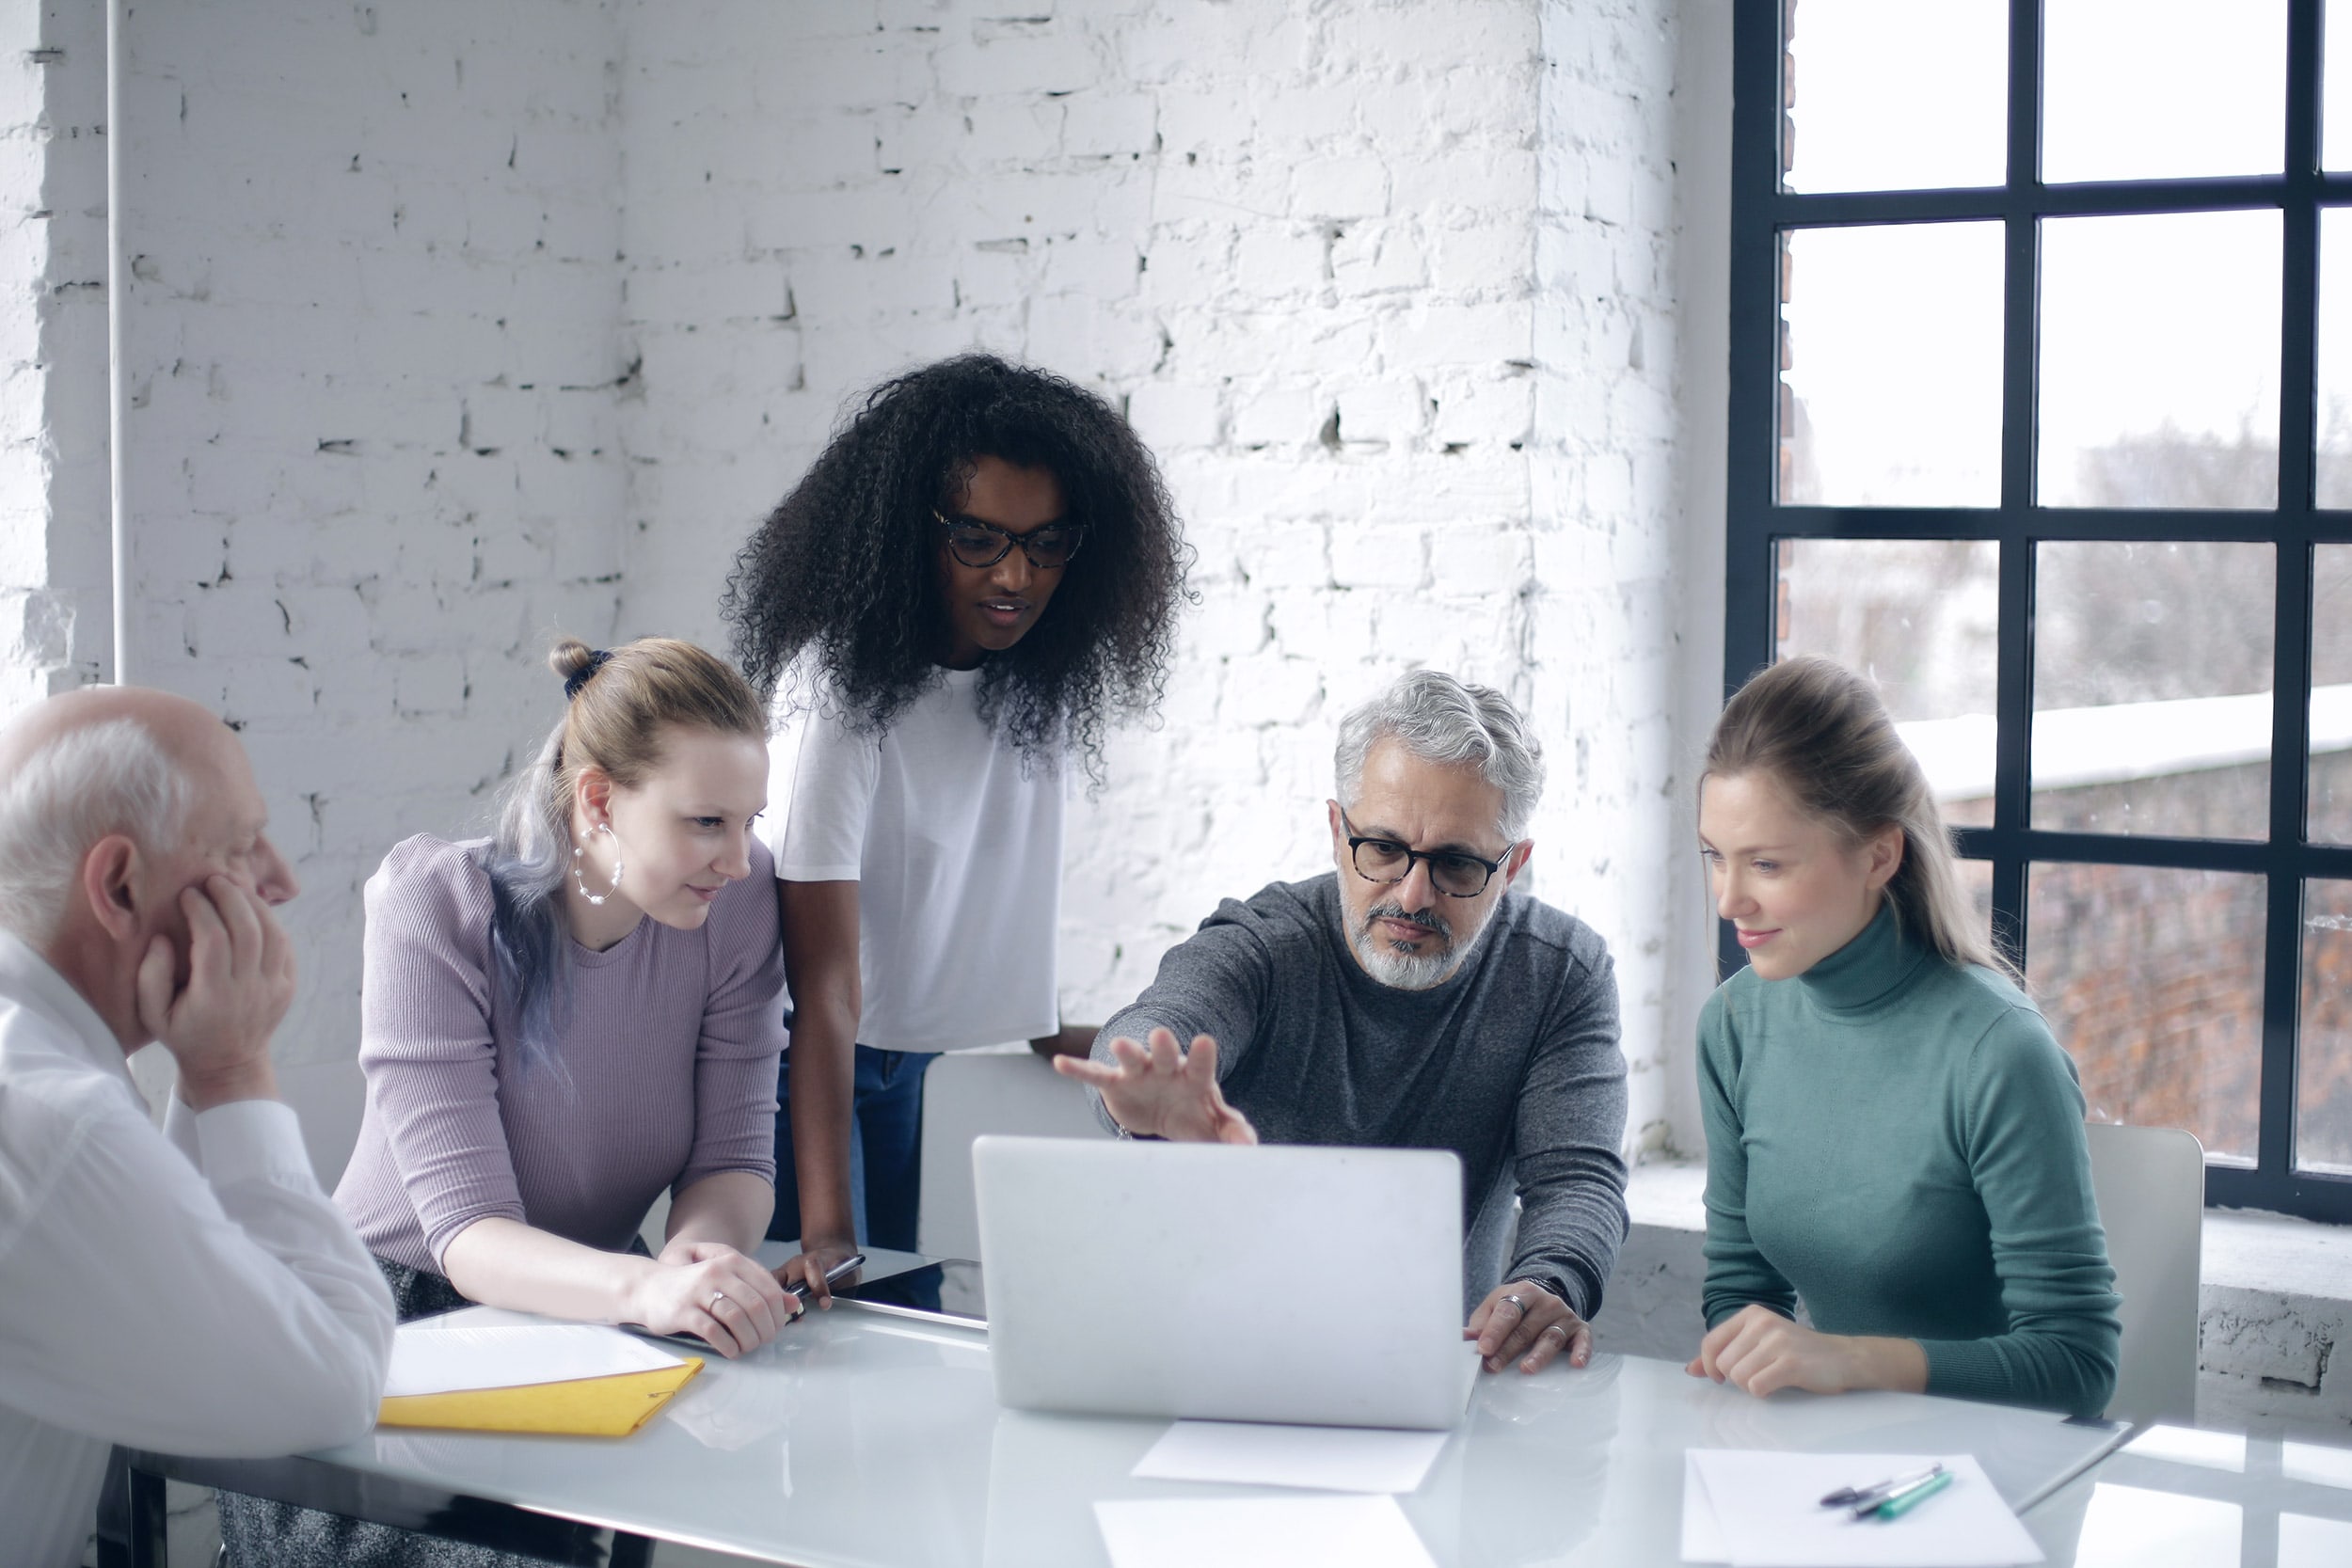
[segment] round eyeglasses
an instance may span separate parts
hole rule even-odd
[[[996,565],[1018,544],[1034,568],[1053,571],[1065,565],[1077,551],[1087,531],[1082,524],[1050,523],[1019,534],[991,523],[962,515],[948,516],[934,510],[934,517],[946,531],[947,546],[956,560],[968,568],[980,569]]]
[[[1391,840],[1374,836],[1354,836],[1353,825],[1343,810],[1342,818],[1351,836],[1346,839],[1355,871],[1365,879],[1378,883],[1397,883],[1408,878],[1415,861],[1426,864],[1432,888],[1442,895],[1459,898],[1478,897],[1518,844],[1515,841],[1491,862],[1459,850],[1422,851]]]

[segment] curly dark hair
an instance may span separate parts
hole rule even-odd
[[[1053,472],[1071,521],[1086,525],[1087,536],[1037,624],[1011,648],[989,657],[977,685],[979,710],[1025,756],[1048,756],[1067,746],[1097,773],[1105,726],[1113,718],[1149,710],[1162,696],[1189,552],[1154,460],[1123,418],[1098,397],[1054,374],[974,352],[888,379],[850,404],[829,444],[739,553],[722,602],[741,667],[766,698],[804,651],[846,721],[866,733],[883,728],[936,679],[947,616],[938,578],[939,538],[933,510],[953,511],[979,457]]]

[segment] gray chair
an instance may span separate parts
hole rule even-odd
[[[2092,1124],[2086,1126],[2095,1194],[2122,1300],[2122,1341],[2117,1384],[2106,1414],[2111,1420],[2191,1422],[2195,1421],[2204,1161],[2200,1141],[2183,1129]]]

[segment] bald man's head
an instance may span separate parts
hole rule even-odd
[[[264,834],[266,813],[243,750],[231,730],[201,705],[169,693],[138,688],[90,688],[53,697],[24,711],[0,731],[0,925],[45,949],[91,895],[81,874],[91,850],[111,838],[127,838],[157,900],[154,928],[171,934],[178,889],[222,871],[274,903],[293,895],[293,878]]]
[[[144,688],[93,687],[54,696],[24,710],[0,730],[0,789],[7,786],[31,759],[59,741],[119,721],[143,731],[166,756],[184,765],[188,760],[212,761],[218,746],[236,747],[233,733],[215,715],[190,700],[167,692]]]

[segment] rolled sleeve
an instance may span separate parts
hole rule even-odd
[[[880,777],[880,736],[852,733],[836,719],[821,712],[803,711],[785,715],[770,743],[769,800],[762,826],[776,878],[801,881],[859,880],[861,877],[874,793]]]

